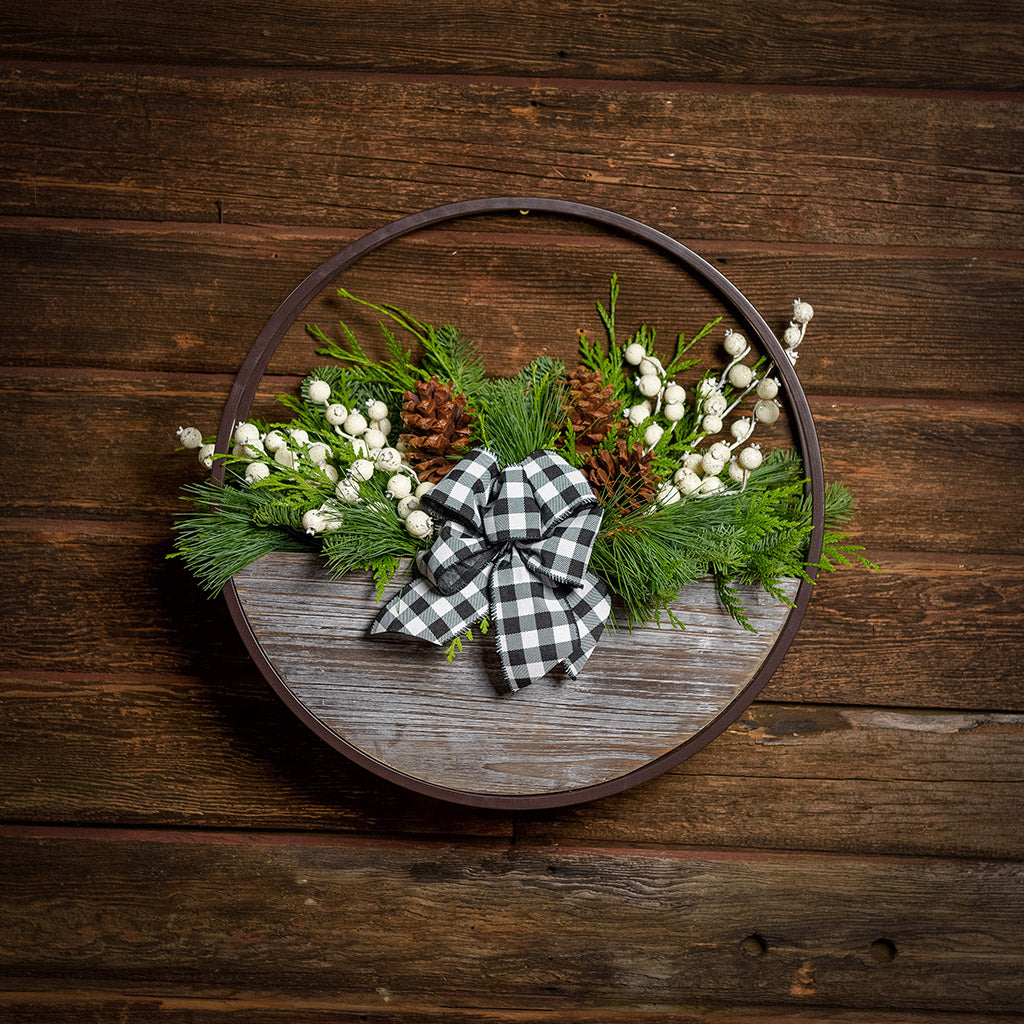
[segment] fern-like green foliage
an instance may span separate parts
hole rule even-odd
[[[503,467],[521,461],[537,450],[556,447],[561,428],[565,401],[564,364],[549,357],[542,357],[527,366],[515,378],[491,380],[488,392],[486,410],[478,415],[478,430],[485,445],[494,453]]]

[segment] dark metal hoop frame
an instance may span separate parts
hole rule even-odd
[[[783,391],[809,482],[813,526],[808,561],[815,564],[821,557],[824,531],[824,484],[820,449],[808,402],[790,361],[765,321],[739,290],[725,276],[687,247],[639,221],[600,208],[568,201],[531,197],[494,197],[452,203],[415,213],[372,231],[324,262],[292,291],[260,332],[231,389],[220,425],[216,450],[222,453],[228,449],[234,425],[247,414],[267,365],[294,319],[331,279],[374,250],[417,230],[464,217],[490,213],[543,212],[592,222],[643,242],[678,261],[706,283],[732,310],[773,360],[785,386]],[[233,581],[224,588],[224,595],[233,620],[253,660],[280,697],[305,724],[335,749],[375,774],[417,792],[461,804],[499,809],[533,809],[573,805],[615,793],[657,776],[701,749],[731,725],[756,698],[781,662],[805,614],[813,586],[810,579],[800,583],[792,610],[765,660],[748,684],[710,723],[669,752],[622,776],[584,787],[564,791],[516,795],[476,793],[425,782],[370,757],[325,726],[293,694],[261,648],[249,624]],[[218,461],[212,478],[222,484],[224,468]]]

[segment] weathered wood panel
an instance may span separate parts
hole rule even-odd
[[[859,510],[851,531],[858,540],[879,549],[949,551],[971,554],[1018,554],[1024,551],[1024,534],[1020,531],[1024,480],[1008,470],[1018,462],[1024,430],[1020,405],[810,398],[829,478],[843,479],[857,499]],[[6,507],[7,516],[53,518],[57,509],[62,516],[152,523],[184,509],[178,495],[181,483],[201,478],[192,455],[173,452],[175,427],[188,423],[215,432],[232,378],[182,375],[157,376],[107,372],[42,375],[34,370],[1,378],[2,419],[21,439],[3,461],[5,478],[19,483]],[[265,378],[258,411],[275,418],[291,416],[271,399],[274,393],[294,390],[296,380]],[[37,472],[40,465],[62,469],[49,475]],[[68,437],[74,437],[74,456],[70,454]],[[785,444],[785,434],[776,432],[773,436]]]
[[[187,985],[119,985],[113,990],[79,988],[73,991],[48,991],[40,989],[0,992],[0,1002],[6,1024],[114,1024],[212,1024],[244,1018],[247,1024],[303,1024],[323,1021],[332,1024],[581,1024],[582,1020],[590,1024],[879,1024],[878,1012],[824,1008],[746,1006],[725,1008],[695,1007],[679,1010],[637,1007],[613,1009],[595,1007],[582,1010],[551,1008],[466,1008],[450,1004],[413,1006],[405,999],[394,1009],[395,994],[383,987],[367,1000],[347,999],[344,995],[305,997],[209,988],[198,994]],[[885,1010],[885,1024],[993,1024],[992,1014],[899,1011]],[[1020,1024],[1024,1016],[999,1014],[999,1024]]]
[[[1023,710],[1018,667],[1022,660],[1020,620],[1024,586],[1020,562],[975,556],[968,563],[936,557],[923,561],[892,554],[882,575],[846,571],[821,579],[800,632],[765,694],[772,699],[882,705]],[[0,639],[7,665],[30,671],[223,674],[253,671],[222,603],[206,601],[179,563],[163,560],[171,545],[162,528],[149,535],[134,533],[126,526],[48,523],[36,526],[7,522],[3,537],[7,586],[0,594],[0,613],[9,627]]]
[[[0,227],[0,274],[9,280],[4,344],[8,362],[167,372],[234,372],[279,301],[318,264],[353,239],[353,234],[221,226],[193,227],[23,223],[12,219]],[[871,253],[781,247],[767,252],[710,241],[691,243],[739,286],[777,331],[785,327],[792,297],[811,300],[817,311],[797,367],[806,390],[823,394],[1006,400],[1020,399],[1024,357],[1015,328],[1024,315],[1024,263],[1009,255]],[[345,287],[370,299],[393,301],[426,322],[454,322],[481,344],[490,373],[512,373],[541,350],[575,361],[577,330],[602,336],[593,303],[606,294],[610,273],[621,275],[620,324],[630,331],[644,321],[657,325],[667,347],[681,328],[688,334],[721,311],[699,285],[646,249],[618,236],[552,236],[523,229],[516,237],[431,230],[398,242],[369,257],[344,274]],[[373,346],[377,328],[359,308],[336,302],[333,287],[311,306],[284,340],[270,367],[272,374],[304,374],[320,360],[300,324],[312,320],[331,332],[341,316],[359,329],[364,345]]]
[[[313,738],[254,672],[219,673],[214,664],[198,675],[7,673],[0,678],[4,714],[0,720],[0,814],[5,820],[215,828],[278,828],[406,834],[510,834],[509,816],[427,800],[378,780]],[[1024,726],[1020,715],[905,711],[757,703],[734,726],[678,769],[633,791],[568,812],[516,816],[519,840],[639,843],[982,857],[1024,857],[1020,831],[1005,827],[1019,812],[1024,773]]]
[[[1024,133],[1017,104],[1000,100],[750,92],[678,88],[649,90],[511,84],[342,79],[181,77],[20,69],[3,73],[0,124],[4,147],[0,213],[166,220],[295,223],[376,227],[399,215],[469,196],[539,194],[606,205],[683,237],[711,236],[723,240],[1014,248],[1024,235],[1017,157]]]
[[[212,8],[196,0],[156,6],[129,0],[104,3],[8,0],[0,25],[6,52],[16,58],[211,64],[221,67],[255,65],[443,75],[471,74],[768,83],[1008,89],[1024,85],[1023,9],[1013,0],[972,4],[969,33],[964,31],[963,7],[954,0],[933,3],[926,9],[909,0],[825,6],[805,1],[754,5],[658,0],[642,5],[594,0],[582,16],[578,6],[563,1],[540,4],[446,2],[429,6],[392,2],[385,5],[316,2],[290,7],[264,2],[249,4],[242,20],[229,8]],[[73,32],[61,31],[73,20]]]
[[[440,990],[456,1005],[509,1005],[510,999],[566,1009],[654,1004],[679,1010],[696,1002],[837,1005],[852,1009],[1017,1011],[1024,997],[1023,924],[1024,873],[1018,863],[726,854],[374,842],[287,836],[187,836],[56,830],[52,832],[3,828],[6,871],[0,890],[7,911],[0,921],[0,962],[5,974],[73,985],[78,977],[109,986],[118,982],[232,984],[248,990],[269,983],[281,994],[350,993],[367,1001],[382,988],[415,1006]],[[749,956],[741,943],[750,935],[762,936],[764,955]],[[896,956],[880,964],[870,949],[883,939]]]
[[[496,698],[495,687],[505,687],[492,636],[477,638],[449,665],[444,650],[404,637],[367,637],[378,606],[372,581],[355,577],[333,582],[314,555],[281,553],[266,556],[234,577],[240,604],[256,642],[290,693],[317,722],[381,766],[428,785],[444,787],[470,799],[571,793],[628,776],[697,736],[742,695],[772,651],[791,610],[756,588],[742,588],[744,609],[757,633],[747,632],[722,608],[711,580],[695,581],[672,606],[672,613],[686,624],[685,636],[666,622],[664,628],[635,632],[607,629],[577,681],[553,674],[511,695]],[[409,577],[402,570],[381,597],[385,603],[398,593]],[[796,595],[797,581],[782,585],[791,600]]]

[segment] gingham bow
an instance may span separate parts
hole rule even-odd
[[[566,675],[576,678],[600,637],[611,606],[604,584],[587,567],[603,512],[584,475],[555,453],[541,450],[502,471],[492,452],[481,449],[461,461],[421,500],[425,510],[441,521],[436,541],[416,559],[421,576],[409,584],[377,614],[371,633],[397,631],[444,646],[489,613],[494,627],[495,640],[508,690],[515,691],[561,665]]]

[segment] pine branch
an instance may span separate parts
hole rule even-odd
[[[555,360],[548,359],[532,362],[514,378],[492,380],[485,411],[480,412],[478,423],[484,444],[497,456],[502,467],[521,461],[537,450],[555,447],[561,427],[561,417],[564,404],[563,364]]]

